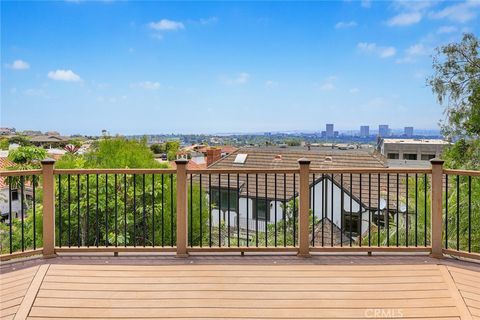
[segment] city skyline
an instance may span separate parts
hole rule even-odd
[[[411,127],[438,130],[438,122],[443,119],[443,111],[424,79],[431,74],[431,57],[435,47],[460,39],[463,32],[478,32],[477,18],[480,2],[471,1],[391,2],[357,1],[302,3],[183,3],[181,12],[173,3],[113,1],[3,2],[1,6],[2,35],[1,96],[0,126],[42,130],[57,130],[66,134],[98,134],[102,129],[121,134],[192,133],[295,131],[319,131],[327,121],[341,131],[354,130],[365,124],[389,123],[391,128]],[[48,41],[51,32],[55,32],[55,42]]]

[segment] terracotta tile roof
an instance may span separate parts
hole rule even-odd
[[[325,247],[332,246],[338,246],[342,243],[345,245],[350,243],[350,239],[346,232],[342,232],[340,228],[331,222],[331,220],[327,218],[324,218],[316,224],[315,229],[315,236],[313,240],[310,232],[310,242],[315,246],[327,246]]]
[[[9,167],[14,165],[14,163],[7,158],[3,157],[0,157],[0,171],[4,171],[5,170]],[[9,186],[6,183],[6,179],[5,177],[1,177],[0,180],[0,189],[4,189],[5,188]]]
[[[207,167],[206,163],[201,164],[197,164],[196,162],[190,160],[187,165],[187,170],[199,170],[206,169]],[[169,165],[172,169],[176,169],[176,165],[175,161],[171,161],[170,160]]]

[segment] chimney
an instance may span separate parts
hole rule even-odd
[[[221,149],[213,148],[208,148],[207,151],[207,167],[208,167],[215,162],[221,159]]]

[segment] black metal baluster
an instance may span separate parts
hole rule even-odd
[[[407,172],[406,177],[406,209],[405,213],[406,223],[406,230],[405,234],[406,238],[406,247],[410,246],[409,245],[409,224],[408,226],[409,220],[409,190],[408,192],[409,186],[409,177]]]
[[[296,175],[294,172],[293,177],[293,245],[295,248],[296,244]]]
[[[399,208],[399,175],[397,172],[396,177],[396,245],[398,248],[399,244],[399,226],[400,220],[399,213],[400,215]]]
[[[20,176],[21,197],[21,239],[22,253],[25,249],[25,243],[24,224],[25,207],[24,200],[25,196],[24,183],[24,176]]]
[[[189,229],[190,231],[188,236],[190,247],[194,246],[193,245],[193,176],[194,175],[190,174],[190,185],[189,210]]]
[[[418,245],[418,173],[415,173],[415,247],[419,246]]]
[[[209,176],[209,247],[212,247],[212,196],[213,198],[211,185],[212,183],[211,178],[211,174],[207,175]]]
[[[314,248],[315,244],[315,218],[316,214],[315,207],[315,189],[316,187],[315,174],[312,174],[313,178],[313,181],[312,188],[309,189],[310,193],[310,197],[311,201],[310,201],[312,213],[312,242],[311,244]]]
[[[99,244],[100,235],[99,226],[99,222],[98,218],[99,210],[99,176],[100,175],[96,174],[96,210],[95,214],[96,228],[96,245],[98,248]]]
[[[202,206],[203,202],[202,191],[202,174],[200,174],[199,177],[199,211],[200,218],[199,216],[200,222],[199,228],[200,236],[200,247],[203,247],[203,210]]]
[[[124,220],[124,246],[127,247],[127,206],[127,176],[125,173],[123,177],[124,179]]]
[[[164,241],[164,230],[165,226],[164,221],[164,215],[165,199],[164,195],[165,191],[164,184],[164,174],[162,174],[161,177],[161,186],[162,184],[161,191],[162,195],[161,196],[161,204],[162,202],[161,211],[161,229],[162,227],[161,236],[161,240],[162,246],[163,248],[165,244]]]
[[[381,174],[379,173],[377,177],[377,204],[378,208],[377,221],[377,244],[379,248],[381,246],[380,242],[381,226],[380,219],[382,215],[381,202]]]
[[[86,214],[86,229],[85,227],[86,233],[85,242],[87,246],[87,249],[90,245],[89,241],[90,229],[90,189],[89,178],[89,174],[87,174],[86,177],[86,198],[87,203]]]
[[[468,251],[471,252],[471,196],[472,192],[471,188],[472,184],[472,180],[471,176],[468,176]]]
[[[108,247],[109,243],[108,238],[109,234],[108,223],[108,174],[105,174],[105,240],[104,242],[106,247]]]
[[[448,249],[448,174],[446,174],[445,177],[445,249]]]
[[[369,194],[368,205],[369,209],[368,212],[369,216],[368,227],[369,231],[368,232],[368,245],[370,248],[371,244],[371,230],[372,214],[371,207],[372,209],[371,196],[371,185],[372,187],[371,180],[371,173],[369,173],[368,176],[368,184]]]
[[[333,227],[334,221],[333,215],[334,211],[334,177],[332,172],[331,177],[331,222],[330,222]],[[335,228],[331,227],[331,247],[335,246],[334,245],[333,234],[334,234],[333,229]]]
[[[249,201],[248,203],[249,195],[249,176],[247,172],[246,177],[246,188],[247,198],[247,202],[246,209],[247,207],[246,214],[246,229],[247,247],[248,247],[250,243],[249,232]]]
[[[277,173],[275,173],[274,176],[274,216],[275,214],[274,221],[274,246],[277,247]]]
[[[152,236],[151,243],[152,247],[155,247],[155,174],[152,174]]]
[[[267,191],[268,183],[267,174],[265,174],[265,229],[265,247],[269,246],[268,245],[268,241],[267,228],[269,220],[270,211],[270,207],[268,201],[268,195]]]
[[[143,219],[142,223],[143,231],[143,245],[145,248],[146,242],[146,232],[147,234],[146,225],[146,175],[144,174],[142,174],[142,203],[143,211],[142,209]]]
[[[230,189],[230,173],[228,173],[227,176],[227,220],[228,218],[227,225],[227,246],[230,247],[230,214],[231,208]]]
[[[133,174],[133,246],[136,247],[136,213],[137,209],[136,204],[136,174]]]
[[[362,215],[362,203],[363,205],[362,198],[362,190],[363,192],[362,185],[362,175],[360,172],[359,177],[359,210],[358,212],[359,216],[358,216],[360,228],[359,236],[359,245],[361,248],[362,244],[362,220],[363,222]]]
[[[67,179],[67,193],[68,211],[68,247],[71,247],[71,176],[72,175],[68,174]]]
[[[428,222],[427,215],[427,182],[428,182],[426,173],[425,175],[424,173],[424,245],[426,248],[427,244],[427,226]]]
[[[387,175],[387,192],[386,211],[386,221],[387,243],[387,247],[389,247],[390,243],[390,225],[389,221],[390,209],[390,177],[388,172]]]
[[[256,174],[256,178],[255,179],[256,183],[255,184],[256,188],[255,201],[255,222],[256,228],[255,226],[256,236],[256,247],[258,247],[258,174]]]
[[[80,180],[80,176],[81,175],[77,174],[77,247],[80,247],[81,243],[80,232],[80,201],[81,191]]]
[[[173,174],[170,174],[170,188],[171,186],[170,199],[171,204],[170,207],[170,216],[171,214],[170,221],[170,225],[171,231],[170,229],[171,239],[171,247],[175,246],[174,245],[174,220],[173,222],[174,218],[174,191]]]
[[[350,248],[352,245],[352,221],[353,203],[353,175],[354,174],[350,173],[350,207],[349,214],[350,218],[349,229],[350,236],[349,234],[349,242]]]
[[[237,221],[237,247],[240,247],[240,188],[239,175],[237,172],[237,194],[236,201]]]
[[[13,231],[12,227],[13,225],[12,206],[12,181],[11,176],[8,176],[8,180],[9,198],[9,202],[8,200],[9,206],[9,240],[10,254],[14,253],[13,252]]]
[[[456,249],[458,252],[460,247],[459,240],[460,218],[460,177],[461,176],[457,175],[456,184]]]
[[[340,246],[343,247],[343,236],[344,230],[343,226],[344,216],[344,191],[343,176],[343,172],[340,176],[340,181],[341,195],[341,199],[340,203],[341,205],[340,224],[340,231],[341,229],[340,236]]]
[[[114,200],[115,210],[115,247],[119,246],[118,245],[118,181],[117,174],[115,174],[114,177],[114,186],[115,196]]]
[[[284,246],[285,248],[287,244],[286,237],[286,216],[287,204],[286,181],[286,173],[284,173],[283,182],[284,197],[283,198],[283,208],[282,212],[283,224],[283,238]]]
[[[219,233],[218,237],[219,243],[219,247],[221,247],[221,210],[222,212],[221,207],[221,174],[219,174],[218,181],[218,197],[219,201],[218,208],[218,229]]]
[[[34,174],[32,177],[33,191],[32,195],[33,211],[33,248],[35,251],[36,247],[36,177]]]

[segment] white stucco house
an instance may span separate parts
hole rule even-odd
[[[388,211],[390,221],[395,222],[405,211],[403,199],[396,199],[397,175],[390,175],[388,189],[386,175],[373,175],[363,174],[361,180],[358,174],[347,174],[338,174],[310,175],[311,201],[310,207],[315,218],[316,224],[312,237],[312,242],[320,240],[326,245],[332,243],[349,242],[368,232],[372,226],[384,226]],[[202,185],[212,198],[213,207],[212,214],[212,225],[217,226],[221,220],[227,226],[235,228],[239,225],[240,229],[249,233],[264,232],[267,224],[282,223],[284,216],[283,209],[286,203],[298,197],[298,175],[284,174],[257,174],[242,175],[232,174],[223,174],[219,179],[218,175],[211,175],[211,186],[207,178],[203,178]],[[363,150],[334,150],[330,149],[308,150],[304,148],[282,148],[266,147],[264,148],[242,148],[208,167],[213,169],[242,168],[270,169],[275,168],[298,168],[298,159],[307,157],[311,162],[311,168],[346,168],[359,167],[386,168],[385,158],[378,154]],[[399,194],[404,194],[404,184],[399,176]],[[370,189],[367,187],[370,179]]]

